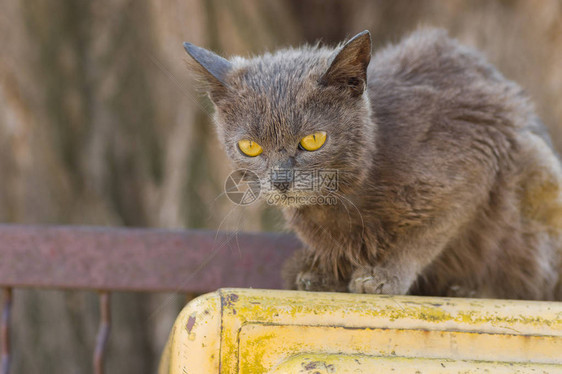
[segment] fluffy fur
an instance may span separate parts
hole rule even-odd
[[[555,300],[562,300],[562,229],[561,167],[545,131],[530,102],[518,85],[507,80],[476,51],[460,45],[443,31],[424,29],[378,52],[370,59],[370,37],[366,32],[333,49],[318,46],[284,50],[253,58],[232,58],[228,70],[221,61],[221,77],[207,64],[213,64],[206,54],[205,67],[194,53],[196,71],[209,85],[209,93],[216,106],[215,119],[220,139],[236,167],[254,170],[266,185],[271,171],[278,168],[337,169],[339,173],[339,190],[333,193],[340,202],[336,205],[299,205],[282,207],[289,226],[296,232],[306,247],[286,265],[285,274],[289,287],[309,290]],[[316,131],[327,131],[327,144],[313,153],[298,148],[300,138]],[[236,146],[239,139],[252,139],[263,147],[263,155],[246,158]],[[296,196],[321,193],[289,190],[283,193]]]

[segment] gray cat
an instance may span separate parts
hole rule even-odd
[[[562,169],[539,118],[519,86],[505,78],[478,53],[458,43],[441,30],[421,29],[397,44],[386,47],[371,57],[371,36],[366,30],[335,49],[318,46],[286,49],[256,57],[224,59],[209,51],[185,42],[191,67],[204,83],[216,110],[214,116],[220,140],[235,166],[256,172],[263,185],[273,186],[263,195],[281,206],[289,226],[296,232],[306,247],[288,262],[284,272],[289,287],[304,290],[368,293],[562,300],[562,219]],[[320,171],[336,172],[337,188],[296,189],[297,172],[313,171],[307,180],[321,187]],[[317,197],[337,197],[337,204],[319,204]]]

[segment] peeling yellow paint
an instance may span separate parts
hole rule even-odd
[[[220,298],[215,294],[208,294],[191,301],[178,316],[163,354],[159,369],[159,373],[191,374],[196,373],[219,373],[219,357],[221,338],[220,334],[221,324],[221,311]]]
[[[235,289],[223,289],[192,301],[178,317],[162,360],[160,374],[231,373],[375,373],[393,372],[416,373],[412,369],[417,367],[421,373],[462,372],[474,373],[531,372],[562,373],[562,303],[416,297]],[[509,365],[514,371],[504,371],[505,365]],[[325,362],[324,366],[311,364],[311,362]],[[310,371],[315,365],[318,370]]]
[[[273,369],[269,374],[301,373],[305,374],[360,373],[387,373],[385,372],[418,374],[429,373],[463,373],[478,374],[483,373],[504,374],[523,373],[530,372],[548,374],[559,373],[562,369],[554,365],[542,364],[534,364],[530,365],[525,363],[508,365],[500,362],[466,361],[439,359],[429,359],[393,357],[383,357],[359,355],[319,354],[304,354],[291,357]]]

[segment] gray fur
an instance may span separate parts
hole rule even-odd
[[[234,57],[221,85],[214,82],[210,94],[216,105],[215,118],[220,139],[236,167],[254,170],[266,184],[271,170],[282,166],[313,169],[339,169],[340,175],[339,203],[335,206],[303,205],[282,207],[289,226],[299,235],[306,248],[288,263],[284,272],[291,288],[394,294],[413,294],[554,300],[562,300],[562,242],[560,234],[562,223],[561,167],[545,131],[528,98],[516,84],[507,80],[476,51],[462,46],[439,30],[421,29],[402,41],[374,54],[366,71],[364,51],[370,49],[370,38],[363,36],[355,47],[342,46],[332,49],[317,46],[283,50],[250,59]],[[320,129],[328,133],[327,143],[315,153],[298,149],[300,138]],[[246,157],[238,151],[236,143],[242,138],[255,140],[265,150],[259,157]],[[339,60],[346,61],[329,80],[332,63]],[[304,195],[303,191],[287,191],[287,195]],[[356,84],[366,77],[366,85]],[[196,70],[205,79],[206,72]]]

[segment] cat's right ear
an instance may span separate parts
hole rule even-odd
[[[219,100],[226,92],[228,87],[227,78],[228,74],[232,69],[232,64],[227,60],[210,51],[187,42],[182,43],[186,51],[192,58],[194,63],[189,64],[191,69],[197,74],[203,84],[205,89],[213,101]]]

